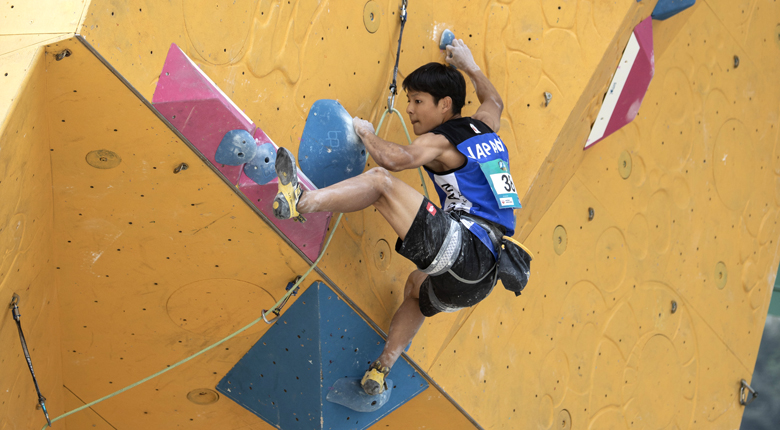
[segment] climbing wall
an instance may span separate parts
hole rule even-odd
[[[457,367],[459,376],[441,384],[447,392],[465,393],[457,399],[470,410],[489,411],[474,416],[484,427],[525,428],[536,423],[545,428],[739,428],[743,408],[738,402],[740,379],[751,379],[778,261],[777,145],[780,92],[771,77],[780,53],[774,30],[780,11],[773,2],[756,2],[751,9],[713,7],[706,2],[692,8],[684,21],[655,22],[657,33],[675,32],[676,36],[656,60],[656,74],[637,120],[586,152],[580,167],[525,242],[535,254],[531,280],[520,301],[509,301],[495,293],[475,310],[429,374],[437,381]],[[738,24],[747,30],[735,34]],[[528,409],[539,412],[529,419]]]
[[[55,283],[54,253],[50,245],[50,239],[53,232],[53,220],[48,138],[49,132],[44,106],[46,97],[42,49],[38,50],[25,65],[27,72],[23,89],[13,96],[20,101],[6,118],[0,141],[0,213],[0,295],[1,304],[0,335],[0,361],[2,388],[0,392],[0,429],[26,429],[45,422],[43,413],[36,410],[37,396],[25,359],[16,325],[9,304],[14,293],[18,295],[22,326],[41,389],[48,400],[47,405],[53,415],[64,412],[62,385],[62,366],[60,354],[60,336],[59,295]],[[23,71],[11,62],[3,64],[2,70],[8,70],[9,76]]]
[[[443,60],[437,41],[446,27],[466,42],[506,103],[500,134],[509,147],[514,176],[525,206],[518,214],[518,235],[536,255],[530,284],[519,299],[500,287],[480,306],[427,320],[407,354],[431,386],[377,423],[376,428],[735,428],[742,415],[737,399],[740,379],[750,380],[777,265],[780,89],[771,77],[780,64],[780,7],[773,0],[705,0],[653,26],[656,72],[636,120],[587,151],[582,150],[632,30],[663,1],[516,0],[484,2],[410,2],[399,69],[399,80],[422,63]],[[321,2],[246,0],[214,3],[96,0],[0,5],[0,109],[2,125],[0,198],[20,203],[2,208],[0,295],[7,300],[18,291],[39,378],[53,416],[92,401],[171,365],[251,321],[283,295],[285,285],[311,264],[149,106],[170,45],[175,42],[272,141],[296,152],[313,102],[335,98],[352,114],[377,122],[384,108],[398,41],[398,1]],[[119,396],[56,423],[67,428],[271,428],[266,422],[216,391],[217,384],[268,331],[263,322],[215,350]],[[412,265],[392,252],[396,236],[372,208],[344,216],[319,267],[304,285],[320,280],[340,291],[366,322],[386,331]],[[30,428],[43,423],[8,311],[0,322],[0,359],[16,382],[10,391],[0,390],[0,428]],[[398,143],[406,140],[397,118],[388,119],[380,135]],[[470,83],[464,114],[474,113],[478,103]],[[416,171],[397,175],[421,190]],[[395,106],[403,112],[407,102],[401,92]]]

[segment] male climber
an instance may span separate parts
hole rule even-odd
[[[275,217],[283,219],[299,218],[301,213],[322,212],[355,212],[373,205],[399,235],[395,250],[420,268],[412,272],[406,282],[403,302],[391,320],[387,342],[381,355],[373,362],[361,381],[364,391],[372,396],[385,390],[385,378],[404,349],[412,340],[426,317],[475,305],[490,293],[497,281],[497,261],[499,238],[513,235],[515,224],[514,209],[521,207],[509,172],[508,153],[498,134],[503,104],[498,92],[476,64],[470,51],[462,40],[455,40],[447,49],[446,62],[458,69],[439,63],[428,63],[413,72],[402,81],[410,104],[406,110],[417,137],[409,147],[379,139],[369,121],[353,118],[354,128],[378,166],[362,174],[322,189],[303,192],[298,183],[294,157],[289,150],[279,147],[276,163],[280,191],[273,203]],[[418,168],[424,167],[436,184],[441,206],[437,206],[404,182],[389,173]],[[473,117],[461,117],[461,109],[465,103],[466,84],[460,70],[473,81],[480,105]]]

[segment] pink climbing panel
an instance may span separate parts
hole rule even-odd
[[[181,133],[232,183],[288,237],[292,242],[313,261],[318,257],[333,213],[306,214],[307,221],[303,224],[289,220],[280,221],[273,216],[271,205],[277,190],[277,178],[264,185],[259,185],[243,173],[243,165],[235,166],[220,164],[215,161],[215,154],[225,134],[230,130],[242,129],[252,133],[258,146],[267,143],[273,143],[269,137],[250,120],[176,44],[172,44],[169,51],[152,100],[154,107]],[[305,190],[317,189],[299,170],[302,185]]]
[[[652,33],[652,18],[649,17],[635,27],[605,96],[602,106],[585,145],[586,149],[596,143],[610,135],[632,121],[636,116],[654,74],[654,57]]]
[[[172,44],[170,48],[155,90],[152,102],[155,108],[185,136],[208,159],[234,184],[237,184],[242,167],[225,165],[214,162],[216,151],[224,135],[230,130],[243,129],[250,133],[254,131],[255,125],[176,45]]]

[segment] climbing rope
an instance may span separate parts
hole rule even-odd
[[[397,94],[397,78],[401,49],[403,32],[407,18],[407,10],[408,0],[403,0],[400,15],[401,24],[398,43],[396,59],[393,72],[393,79],[389,89],[390,93],[387,100],[387,106],[381,117],[376,130],[377,135],[388,113],[395,113],[399,118],[406,136],[409,145],[413,144],[405,122],[400,112],[394,108],[395,97]],[[427,188],[421,166],[417,168],[423,189],[425,197],[429,197]]]
[[[13,318],[17,325],[18,331],[23,352],[27,362],[38,396],[38,402],[44,414],[49,426],[51,426],[51,422],[45,403],[45,399],[40,390],[34,370],[26,341],[21,325],[21,315],[18,307],[19,297],[17,294],[13,294],[12,300],[9,307],[12,309]]]
[[[343,214],[339,214],[339,216],[331,231],[319,256],[309,269],[302,275],[288,291],[283,298],[278,301],[270,310],[263,312],[261,316],[250,323],[219,341],[201,350],[158,372],[119,390],[61,415],[50,421],[41,428],[43,430],[54,422],[85,409],[89,408],[101,402],[131,389],[163,374],[187,362],[224,343],[248,329],[263,320],[268,321],[266,317],[283,306],[292,294],[297,291],[297,288],[314,269],[322,259],[342,218]]]
[[[401,8],[400,18],[401,22],[397,51],[396,59],[393,74],[393,79],[389,88],[390,92],[388,99],[387,110],[393,110],[395,95],[397,95],[397,76],[399,64],[401,49],[403,31],[407,20],[407,0],[403,0]]]

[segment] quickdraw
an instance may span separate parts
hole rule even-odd
[[[402,41],[403,32],[407,18],[407,0],[403,0],[400,14],[401,25],[400,30],[395,64],[393,74],[393,79],[389,88],[390,92],[388,99],[387,110],[391,112],[394,108],[394,101],[397,94],[397,77]]]
[[[13,294],[12,300],[9,306],[12,310],[13,318],[17,325],[18,330],[23,351],[25,357],[38,395],[38,402],[45,416],[49,427],[52,425],[45,403],[46,399],[42,394],[38,384],[27,345],[20,322],[21,316],[18,305],[19,297],[17,294]]]

